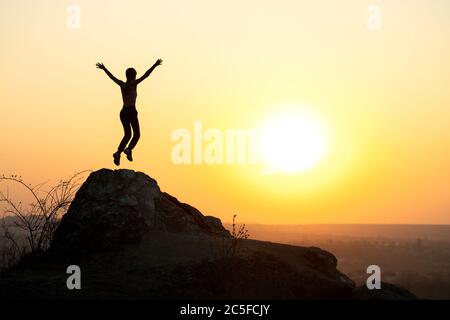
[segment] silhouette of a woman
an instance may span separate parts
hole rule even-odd
[[[120,143],[117,151],[113,155],[114,162],[117,166],[120,165],[121,152],[125,153],[129,161],[133,161],[132,154],[132,150],[136,145],[140,137],[140,131],[137,111],[135,102],[137,97],[137,85],[149,76],[156,67],[162,64],[162,60],[158,59],[151,68],[146,71],[141,78],[136,79],[137,74],[135,68],[128,68],[126,71],[126,83],[118,79],[101,63],[97,63],[96,67],[103,70],[114,82],[120,86],[123,100],[123,107],[120,113],[120,117],[124,130],[124,136]],[[128,141],[130,142],[127,148]]]

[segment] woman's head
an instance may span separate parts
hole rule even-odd
[[[136,71],[134,68],[128,68],[126,71],[126,75],[127,81],[128,81],[132,80],[131,81],[136,79],[137,72]]]

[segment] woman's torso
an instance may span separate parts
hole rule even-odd
[[[137,85],[132,83],[131,84],[125,83],[121,86],[121,90],[123,102],[123,107],[135,107],[136,105],[137,91]]]

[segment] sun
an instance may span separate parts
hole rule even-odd
[[[328,137],[324,128],[318,120],[309,115],[303,114],[284,114],[271,117],[262,129],[260,133],[260,154],[262,162],[269,170],[288,174],[303,173],[317,166],[324,158],[328,151]]]

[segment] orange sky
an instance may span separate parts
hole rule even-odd
[[[450,223],[450,91],[448,87],[450,80],[450,2],[442,0],[380,1],[333,0],[229,1],[194,0],[136,1],[19,1],[5,0],[0,3],[1,44],[0,59],[0,117],[1,133],[0,171],[6,174],[19,173],[29,182],[53,181],[84,169],[114,168],[111,156],[121,138],[122,130],[118,117],[121,106],[120,90],[94,64],[100,60],[118,77],[124,79],[125,68],[133,65],[141,75],[160,56],[165,63],[139,87],[137,104],[141,125],[141,139],[135,151],[135,163],[123,161],[124,167],[145,172],[157,180],[162,189],[200,209],[204,213],[229,221],[236,212],[240,221],[287,224],[304,223]],[[205,128],[259,128],[274,114],[283,115],[286,106],[311,114],[325,127],[330,143],[327,157],[311,170],[300,174],[262,175],[257,165],[175,165],[171,160],[171,133],[178,128],[192,129],[195,120],[200,120]],[[377,3],[381,10],[381,31],[368,30],[366,23],[369,3]],[[66,6],[76,3],[81,10],[80,29],[68,30]]]

